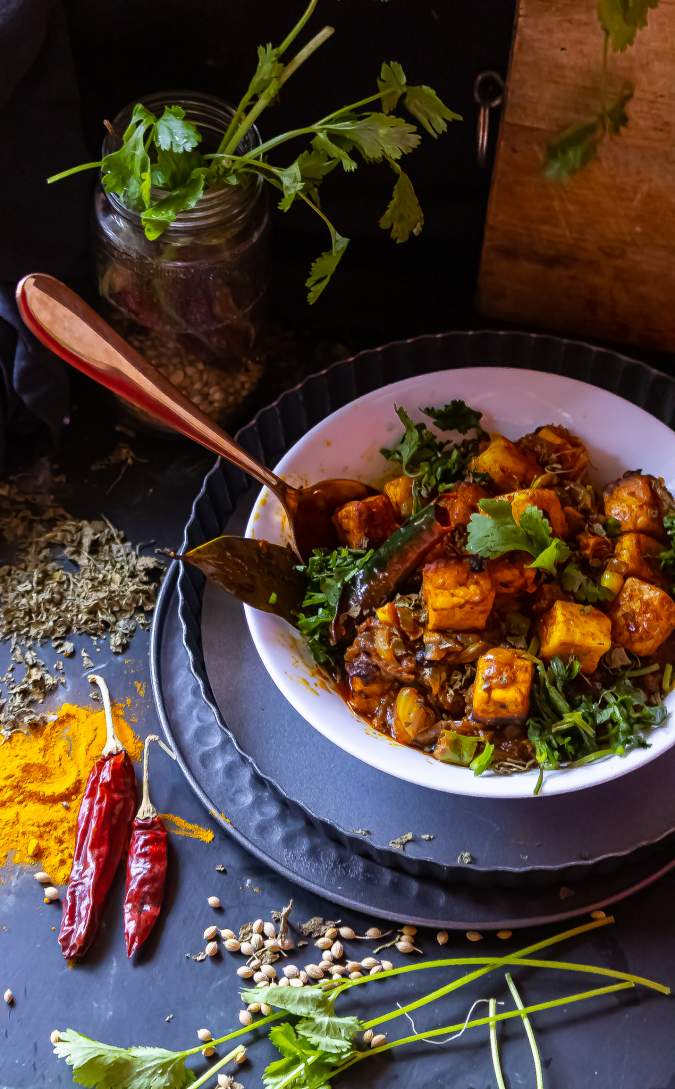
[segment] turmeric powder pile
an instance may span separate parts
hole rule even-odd
[[[106,737],[104,711],[64,703],[53,720],[26,733],[15,731],[0,746],[0,867],[9,861],[45,870],[56,885],[67,882],[71,865],[79,806],[91,768],[101,753]],[[142,755],[142,741],[125,721],[118,706],[114,711],[115,726],[121,741],[134,761]]]

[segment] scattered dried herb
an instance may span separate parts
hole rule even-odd
[[[300,925],[299,930],[305,937],[318,938],[323,937],[328,929],[339,927],[341,920],[326,920],[321,917],[316,916],[309,919]]]
[[[413,834],[410,832],[406,832],[389,841],[389,846],[395,849],[404,850],[407,843],[413,840]]]

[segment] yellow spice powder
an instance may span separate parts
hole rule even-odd
[[[0,867],[9,861],[25,865],[34,865],[47,872],[55,884],[65,884],[70,872],[79,806],[88,776],[105,743],[106,733],[104,712],[64,703],[53,721],[31,729],[28,733],[14,732],[0,746]],[[123,718],[120,707],[114,707],[114,717],[117,734],[133,760],[139,760],[144,744]]]

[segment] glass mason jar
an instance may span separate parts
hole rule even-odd
[[[100,182],[95,195],[95,242],[99,291],[112,324],[175,384],[212,417],[226,422],[244,403],[261,377],[262,365],[255,359],[254,348],[261,325],[267,278],[267,244],[268,212],[262,179],[252,174],[245,185],[225,186],[207,191],[194,208],[180,213],[156,241],[146,239],[139,213],[126,208],[115,194],[106,193]],[[189,92],[168,92],[145,97],[140,101],[157,115],[165,105],[179,104],[202,131],[201,151],[214,151],[234,112],[225,103],[209,95]],[[103,147],[104,154],[114,150],[134,108],[129,104],[115,119]],[[251,128],[242,145],[247,150],[261,142],[257,129]]]

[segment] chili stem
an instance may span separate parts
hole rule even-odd
[[[105,680],[100,675],[90,674],[88,679],[90,683],[96,684],[100,690],[104,709],[106,725],[106,741],[102,751],[102,756],[106,757],[123,752],[124,748],[116,732],[113,719],[109,690]]]
[[[510,974],[507,972],[504,976],[517,1008],[521,1013],[523,1024],[528,1040],[532,1054],[535,1072],[536,1089],[544,1089],[543,1077],[543,1073],[539,1051],[531,1023],[527,1015],[524,1011],[525,1007],[520,995]]]
[[[501,1065],[497,1035],[497,1026],[495,1020],[491,1020],[489,1030],[490,1044],[490,1048],[497,1089],[506,1089],[506,1085],[504,1079]],[[497,1004],[495,998],[490,998],[489,1003],[488,1010],[490,1018],[495,1018],[497,1010]]]
[[[136,815],[137,819],[148,820],[154,819],[157,815],[157,811],[150,800],[149,789],[149,752],[151,743],[160,739],[155,735],[151,734],[146,739],[144,744],[143,761],[142,790],[142,798],[140,807]]]

